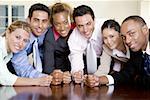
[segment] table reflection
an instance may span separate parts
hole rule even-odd
[[[149,97],[150,92],[149,90],[139,89],[140,88],[135,88],[132,86],[116,86],[114,89],[114,86],[103,86],[91,88],[88,87],[83,85],[84,84],[76,84],[70,83],[72,84],[64,85],[60,85],[56,86],[52,85],[49,87],[41,87],[35,86],[25,87],[21,86],[19,87],[0,87],[0,98],[3,98],[0,100],[105,100],[120,99],[124,100],[124,99],[128,100],[135,99],[149,100],[150,96]]]

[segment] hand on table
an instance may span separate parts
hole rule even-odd
[[[54,85],[58,85],[62,83],[63,79],[63,72],[61,70],[57,69],[53,71],[51,75],[53,76],[52,83],[50,84]]]

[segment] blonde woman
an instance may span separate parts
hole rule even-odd
[[[35,79],[29,78],[25,78],[17,77],[17,76],[13,74],[8,71],[6,63],[7,64],[9,62],[13,55],[13,53],[16,53],[24,49],[24,48],[29,41],[31,30],[29,24],[25,23],[27,22],[19,21],[14,21],[6,30],[3,36],[0,36],[0,69],[1,67],[0,74],[0,84],[3,85],[8,85],[12,86],[12,85],[16,86],[21,85],[33,85],[48,86],[50,85],[52,78],[51,76],[48,76],[40,78],[33,78]]]

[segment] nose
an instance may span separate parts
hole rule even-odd
[[[112,41],[110,40],[112,39],[108,38],[107,41],[109,45],[110,45]]]
[[[22,49],[24,45],[24,41],[22,39],[21,41],[20,39],[19,44],[20,49]]]
[[[60,25],[60,30],[65,30],[65,26],[64,25]]]
[[[44,25],[43,24],[42,21],[39,21],[39,24],[38,24],[40,28]]]
[[[87,27],[85,26],[83,26],[83,29],[86,34],[87,31]]]

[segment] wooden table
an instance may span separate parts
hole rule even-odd
[[[84,84],[77,84],[75,85],[72,83],[68,85],[64,85],[45,87],[32,86],[28,87],[0,87],[0,100],[9,100],[7,99],[14,100],[150,100],[150,89],[134,88],[136,87],[130,86],[120,86],[114,87],[113,85],[111,86],[103,86],[91,88],[88,87],[83,85]]]

